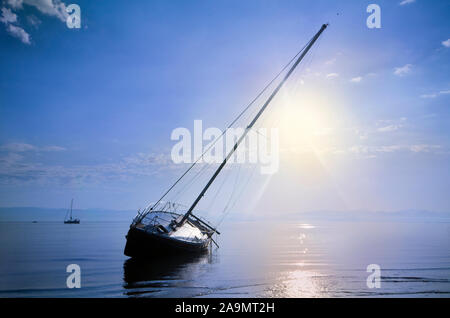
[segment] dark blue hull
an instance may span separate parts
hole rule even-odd
[[[127,237],[126,235],[127,240],[124,252],[125,255],[131,257],[151,257],[157,255],[177,255],[177,253],[187,254],[200,253],[198,254],[207,252],[210,244],[210,240],[195,243],[176,239],[163,234],[152,233],[132,227],[128,232]]]

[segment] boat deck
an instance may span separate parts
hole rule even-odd
[[[136,224],[136,228],[152,233],[157,233],[162,235],[166,234],[170,238],[187,242],[197,243],[203,241],[208,240],[208,236],[199,229],[196,225],[192,224],[190,220],[184,223],[182,226],[178,227],[173,231],[170,226],[171,222],[175,220],[182,215],[172,212],[156,211],[147,214],[140,223]]]

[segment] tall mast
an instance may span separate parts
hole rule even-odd
[[[328,24],[323,24],[321,28],[314,36],[310,41],[308,45],[303,52],[295,62],[283,79],[276,88],[247,127],[244,132],[234,145],[234,146],[223,161],[200,193],[178,224],[178,227],[182,225],[192,213],[192,212],[198,203],[226,164],[226,163],[233,154],[239,145],[256,122],[284,84],[301,61],[320,36],[325,29],[327,28]]]
[[[70,219],[72,219],[72,213],[73,201],[73,197],[71,201],[70,215]]]

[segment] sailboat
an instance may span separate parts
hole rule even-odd
[[[70,212],[70,216],[68,220],[67,217],[67,212],[66,215],[64,222],[66,224],[78,224],[80,223],[80,219],[74,218],[72,217],[73,203],[73,198],[71,201]]]
[[[159,254],[177,255],[183,253],[205,253],[213,243],[218,246],[213,237],[214,233],[218,235],[221,233],[205,220],[193,214],[195,208],[225,166],[227,162],[274,98],[293,72],[329,24],[323,24],[320,29],[298,54],[290,62],[294,62],[289,70],[259,110],[212,176],[185,213],[180,213],[178,204],[171,202],[163,202],[162,200],[197,162],[196,160],[163,195],[156,203],[150,205],[142,211],[139,211],[133,220],[126,236],[126,243],[124,254],[131,257],[150,257]]]

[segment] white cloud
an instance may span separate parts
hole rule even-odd
[[[22,161],[24,157],[21,155],[16,153],[10,152],[7,153],[3,155],[0,154],[0,170],[1,172],[2,168],[7,172],[10,168],[18,164],[20,164],[20,161]]]
[[[11,143],[0,146],[0,150],[5,151],[16,153],[18,152],[37,151],[44,151],[48,152],[61,151],[67,150],[65,148],[57,146],[50,146],[38,147],[30,144],[24,143]]]
[[[424,94],[419,96],[422,98],[435,98],[439,95],[435,94]]]
[[[43,22],[35,16],[33,15],[29,15],[31,16],[27,16],[27,20],[29,24],[30,24],[36,28]]]
[[[27,151],[34,150],[37,148],[34,146],[29,144],[23,143],[9,143],[11,144],[7,144],[0,147],[1,150],[4,150],[14,152],[22,152]]]
[[[11,9],[3,7],[1,10],[2,14],[0,18],[0,22],[4,23],[6,25],[6,29],[8,33],[9,33],[13,36],[20,39],[23,43],[27,44],[31,44],[30,39],[30,35],[21,27],[12,24],[12,23],[16,23],[18,19],[16,14],[11,11]]]
[[[367,75],[362,75],[354,77],[350,79],[350,82],[355,83],[359,83],[363,81],[363,79],[368,78],[374,77],[378,74],[371,72],[369,73],[365,74]]]
[[[14,9],[21,9],[23,4],[23,0],[8,0],[6,1],[8,5]]]
[[[3,2],[16,11],[22,10],[24,4],[34,7],[41,13],[49,16],[53,16],[64,22],[66,21],[68,14],[66,11],[66,5],[60,0],[6,0]],[[6,29],[11,35],[20,39],[24,44],[31,44],[31,37],[23,27],[11,23],[17,24],[18,18],[16,14],[12,12],[9,8],[4,7],[1,9],[2,13],[0,21],[6,24]],[[36,27],[42,22],[37,17],[31,16],[27,16],[28,21],[32,26]]]
[[[23,28],[10,24],[7,27],[7,31],[12,35],[15,37],[19,38],[23,43],[27,44],[31,44],[30,37],[30,36]]]
[[[335,63],[337,59],[335,58],[333,58],[325,62],[325,65],[331,65]]]
[[[9,6],[15,10],[23,9],[23,4],[34,7],[43,14],[56,17],[60,19],[61,21],[65,22],[69,14],[66,11],[66,7],[65,3],[60,0],[7,0],[6,2]]]
[[[442,45],[448,48],[450,47],[450,39],[446,39],[448,40],[442,41]]]
[[[326,77],[327,79],[331,79],[336,78],[340,75],[337,73],[329,73],[331,74],[327,74]]]
[[[415,2],[415,0],[404,0],[400,2],[400,5],[405,5],[410,4]]]
[[[409,147],[409,149],[410,151],[418,153],[419,152],[431,152],[432,150],[436,150],[442,148],[440,145],[431,145],[421,144],[419,145],[413,145]]]
[[[106,184],[113,180],[132,180],[138,177],[146,177],[153,176],[167,169],[185,169],[186,165],[179,165],[173,164],[170,154],[144,154],[142,153],[124,158],[118,162],[108,163],[109,162],[91,165],[55,165],[29,161],[23,152],[19,154],[14,152],[0,153],[0,184],[12,184],[16,185],[31,184],[54,184],[60,186],[86,185],[102,183]]]
[[[67,20],[68,14],[66,11],[66,5],[60,0],[5,0],[4,3],[16,11],[22,10],[24,4],[34,7],[40,12],[46,15],[55,17],[64,22]],[[0,22],[3,22],[6,26],[6,30],[13,36],[19,39],[26,44],[31,44],[31,38],[27,31],[23,27],[16,25],[18,20],[17,15],[8,8],[4,7],[1,9],[2,13],[0,18]],[[36,16],[27,16],[28,21],[32,26],[37,27],[41,22]]]
[[[50,16],[54,16],[58,18],[62,21],[65,22],[68,16],[67,12],[66,11],[66,6],[62,1],[58,0],[24,0],[23,2],[28,5],[33,6],[37,9],[42,13]]]
[[[390,132],[395,131],[401,128],[403,126],[401,125],[390,125],[382,127],[381,127],[377,129],[377,131],[382,132]]]
[[[430,99],[435,98],[441,95],[445,95],[450,94],[450,90],[441,90],[441,91],[433,93],[420,95],[421,98]]]
[[[411,68],[412,66],[411,64],[407,64],[401,67],[398,67],[394,69],[394,74],[398,76],[402,76],[406,75],[411,72]]]
[[[15,14],[8,8],[3,7],[1,10],[2,11],[2,15],[0,17],[0,22],[7,24],[9,23],[13,23],[17,21],[17,15]]]
[[[411,145],[398,145],[376,146],[372,146],[358,145],[350,147],[348,150],[350,153],[359,154],[365,154],[388,153],[392,153],[402,151],[417,153],[428,153],[442,149],[442,145],[424,144],[415,144]]]
[[[383,133],[396,131],[403,127],[404,127],[406,120],[407,122],[407,117],[402,117],[398,119],[393,119],[381,120],[377,121],[376,126],[379,128],[375,129],[379,132]]]
[[[58,146],[46,146],[39,149],[42,151],[54,152],[65,151],[66,149],[66,148]]]

